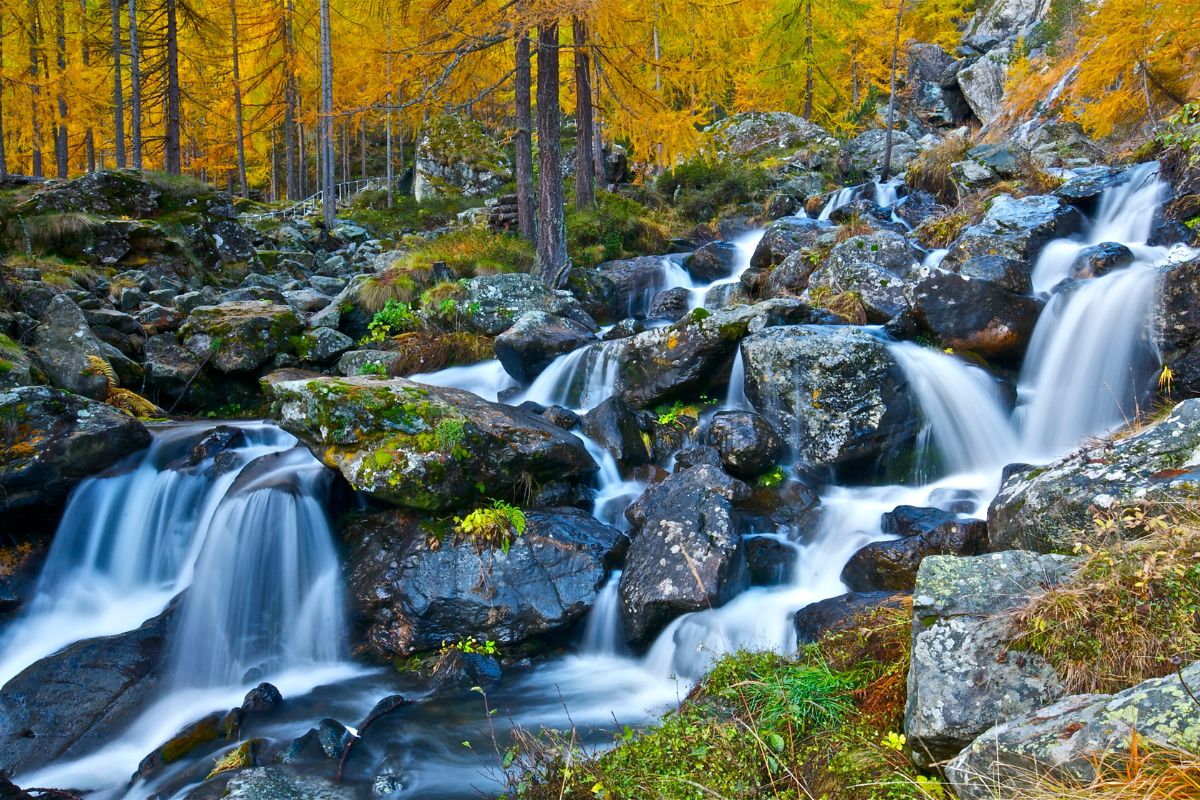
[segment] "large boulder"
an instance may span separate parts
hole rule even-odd
[[[847,150],[851,166],[855,173],[868,176],[880,173],[885,159],[888,131],[884,129],[876,128],[862,132],[848,143]],[[902,172],[918,153],[916,141],[906,132],[894,129],[891,133],[891,169],[895,172]]]
[[[732,242],[718,241],[704,245],[691,254],[684,262],[685,267],[693,279],[702,283],[709,283],[729,277],[733,274],[738,262],[738,248]]]
[[[378,654],[389,657],[407,655],[471,637],[510,644],[535,636],[562,631],[585,616],[606,578],[611,554],[623,541],[622,534],[579,510],[525,511],[525,533],[513,537],[508,551],[480,545],[457,533],[447,523],[400,510],[376,512],[353,517],[343,532],[348,550],[346,565],[355,617],[365,643]]]
[[[851,291],[860,299],[869,322],[885,323],[910,307],[915,283],[924,275],[921,268],[922,257],[905,236],[889,231],[879,231],[851,238],[835,246],[829,256],[809,277],[804,298],[814,300]]]
[[[603,263],[597,269],[600,278],[608,282],[612,292],[611,305],[614,318],[645,317],[655,295],[667,286],[669,262],[666,256],[641,256],[635,258],[616,260]]]
[[[366,376],[285,381],[269,386],[273,414],[284,428],[301,439],[325,465],[339,470],[353,488],[395,505],[427,510],[461,508],[482,495],[513,498],[522,487],[553,481],[586,481],[597,467],[580,439],[528,412],[484,400],[464,390],[427,386],[399,378],[387,380]]]
[[[985,358],[1018,359],[1023,353],[1036,326],[1043,304],[1031,296],[1014,293],[990,281],[937,270],[913,289],[913,317],[943,347],[974,353]]]
[[[1009,55],[1008,49],[999,48],[991,51],[973,63],[958,70],[957,81],[964,98],[978,119],[985,124],[991,122],[1001,109],[1005,95]]]
[[[155,215],[159,211],[161,191],[135,171],[106,170],[88,173],[71,181],[50,183],[36,191],[24,205],[21,210],[41,214],[59,212],[82,212],[119,217],[141,218]]]
[[[750,497],[749,487],[710,465],[701,464],[673,474],[647,490],[626,512],[634,527],[620,583],[621,615],[628,638],[635,644],[649,643],[675,616],[718,606],[741,592],[750,583],[736,503]]]
[[[414,181],[414,193],[418,202],[441,196],[457,196],[476,197],[496,194],[512,175],[510,164],[502,146],[490,136],[478,122],[458,115],[442,115],[427,122],[415,156]]]
[[[1158,303],[1155,316],[1155,338],[1164,363],[1173,373],[1173,390],[1179,397],[1200,397],[1200,255],[1181,261],[1165,272],[1161,280]]]
[[[706,436],[708,444],[718,451],[723,467],[734,475],[744,478],[753,478],[774,467],[784,453],[782,442],[770,423],[761,415],[742,411],[728,411],[716,414],[711,419]]]
[[[618,396],[605,399],[583,417],[582,426],[586,435],[607,449],[624,465],[632,467],[650,462],[650,454],[638,420],[638,413]]]
[[[868,544],[853,555],[842,570],[842,579],[853,591],[866,592],[883,590],[896,591],[911,591],[914,587],[919,567],[925,558],[936,555],[968,556],[981,554],[987,546],[987,524],[984,520],[964,519],[939,509],[917,509],[906,505],[884,515],[882,527],[883,532],[897,535],[895,539]]]
[[[904,595],[887,592],[851,592],[846,594],[822,600],[808,605],[796,612],[794,622],[798,642],[802,645],[818,641],[827,633],[842,631],[851,628],[857,618],[881,608],[899,608],[904,601]]]
[[[34,334],[30,349],[54,387],[95,399],[103,399],[107,393],[108,383],[102,370],[95,369],[94,360],[99,358],[99,363],[108,364],[101,344],[92,332],[84,314],[74,302],[65,295],[58,295],[49,303]]]
[[[215,306],[201,306],[193,309],[178,334],[185,347],[220,372],[252,372],[261,368],[278,352],[293,348],[288,339],[302,333],[303,325],[296,313],[287,305],[253,301],[238,301]]]
[[[946,775],[960,800],[990,800],[994,798],[1018,796],[1041,778],[1070,786],[1089,787],[1103,775],[1104,768],[1119,769],[1131,756],[1135,741],[1140,751],[1160,749],[1194,752],[1200,748],[1200,729],[1195,687],[1200,685],[1200,662],[1196,662],[1167,677],[1152,679],[1113,695],[1075,695],[997,725],[979,736],[946,766]]]
[[[473,278],[467,282],[467,326],[474,332],[488,336],[497,336],[510,328],[520,318],[530,312],[539,311],[571,320],[594,332],[596,324],[570,292],[549,289],[539,277],[526,273],[506,273]]]
[[[671,326],[646,331],[615,343],[613,347],[618,349],[613,355],[618,364],[617,393],[633,406],[646,407],[673,397],[693,396],[709,390],[728,374],[739,341],[752,331],[775,325],[825,320],[829,316],[795,299],[780,298],[749,306],[734,306],[712,312],[696,310]]]
[[[919,418],[904,375],[883,341],[860,328],[804,325],[774,328],[749,336],[742,345],[748,399],[782,435],[800,461],[817,468],[857,462],[900,450],[912,441],[919,428]]]
[[[811,249],[827,240],[832,231],[829,225],[820,221],[801,217],[787,217],[771,223],[766,229],[751,258],[751,267],[756,269],[773,267],[783,263],[789,256],[802,250]]]
[[[1029,598],[1068,577],[1074,562],[1064,556],[1042,556],[1022,550],[971,557],[933,556],[921,562],[913,595],[912,659],[908,677],[908,697],[905,712],[905,735],[915,757],[921,761],[950,758],[994,724],[1035,710],[1063,696],[1064,688],[1054,669],[1041,657],[1032,653],[1010,653],[1006,647],[1013,634],[1007,617],[1001,613],[1024,604]]]
[[[539,310],[525,313],[507,330],[494,339],[494,349],[496,356],[509,374],[515,379],[524,383],[530,383],[558,356],[572,351],[596,339],[590,329],[577,322]]]
[[[793,114],[785,112],[746,112],[729,117],[708,127],[705,132],[710,147],[719,153],[741,160],[760,161],[770,156],[792,168],[817,169],[834,166],[841,151],[837,139],[818,125]]]
[[[1166,419],[1129,435],[1092,443],[1046,466],[1013,469],[990,506],[988,518],[991,546],[995,549],[1020,548],[1046,552],[1072,552],[1080,531],[1094,531],[1093,514],[1148,503],[1189,502],[1194,495],[1196,482],[1200,479],[1200,399],[1189,399],[1179,404]]]
[[[1083,216],[1075,209],[1063,203],[1060,198],[1049,195],[1036,195],[1018,199],[1007,195],[1000,195],[994,199],[982,221],[967,228],[951,247],[941,265],[945,269],[954,270],[958,265],[978,256],[1002,256],[1019,261],[1034,263],[1045,244],[1052,240],[1068,236],[1082,230]]]
[[[128,455],[149,445],[152,436],[138,420],[111,406],[47,387],[30,385],[0,392],[0,510],[38,507],[55,508],[77,483],[112,466]]]
[[[125,634],[81,641],[30,666],[0,688],[0,773],[26,773],[57,760],[81,756],[120,737],[154,699],[161,688],[161,676],[165,663],[169,611]]]

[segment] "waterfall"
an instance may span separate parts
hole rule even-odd
[[[576,431],[576,436],[582,440],[587,450],[599,467],[596,477],[596,492],[594,497],[592,513],[597,519],[622,531],[628,530],[629,525],[625,515],[625,510],[645,489],[647,484],[643,481],[622,479],[616,459],[613,454],[592,439]]]
[[[617,341],[590,344],[558,357],[550,363],[526,390],[511,401],[514,405],[528,400],[546,406],[557,405],[583,412],[593,408],[613,395],[615,391],[621,343]]]
[[[627,652],[619,613],[620,609],[619,584],[622,572],[614,571],[599,594],[585,624],[584,633],[580,651],[586,655],[617,656]]]
[[[730,374],[726,397],[720,410],[753,410],[745,391],[745,367],[741,347],[739,346],[736,351]]]
[[[829,199],[818,216],[818,221],[828,221],[832,213],[851,202],[853,199],[858,187],[843,187]]]
[[[411,375],[408,380],[446,388],[456,388],[469,391],[484,399],[494,402],[498,400],[500,394],[519,385],[507,372],[497,359],[491,359],[472,365],[446,368],[438,371]]]

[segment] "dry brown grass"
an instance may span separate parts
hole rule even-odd
[[[907,167],[905,182],[909,187],[926,191],[935,196],[940,202],[951,205],[957,204],[959,200],[959,189],[953,180],[951,166],[956,162],[963,160],[971,145],[969,139],[963,137],[949,136],[941,142],[919,154]]]
[[[387,349],[400,354],[401,358],[390,370],[393,375],[402,376],[439,370],[451,366],[469,365],[494,356],[493,339],[468,333],[447,333],[441,334],[422,332],[411,332],[392,338],[387,342]]]
[[[836,243],[842,243],[856,236],[868,235],[876,231],[874,226],[857,214],[854,214],[846,221],[838,225],[834,236]]]
[[[1135,733],[1128,754],[1119,759],[1111,758],[1097,763],[1097,777],[1086,785],[1074,784],[1048,776],[1033,777],[1023,786],[1004,786],[1005,797],[1011,800],[1197,800],[1200,796],[1200,754],[1172,748],[1147,748]]]

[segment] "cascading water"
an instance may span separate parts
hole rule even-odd
[[[844,187],[830,197],[826,204],[823,208],[818,217],[818,221],[828,221],[832,213],[848,204],[853,200],[858,187]]]
[[[615,571],[609,578],[602,591],[598,594],[585,626],[580,652],[587,655],[618,656],[628,652],[624,639],[624,632],[619,613],[619,596],[618,589],[622,571]]]
[[[493,402],[497,401],[501,393],[519,386],[518,382],[512,378],[497,359],[490,359],[473,365],[447,368],[436,372],[415,374],[408,377],[413,381],[448,388],[457,388],[472,392],[482,398]]]
[[[557,405],[582,412],[590,410],[611,396],[615,389],[621,344],[619,340],[612,342],[602,342],[589,345],[558,357],[545,368],[529,387],[514,400],[514,404],[531,400],[544,406]]]

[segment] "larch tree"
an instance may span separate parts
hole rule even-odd
[[[141,56],[138,32],[139,26],[137,8],[137,0],[128,0],[128,19],[130,59],[130,117],[132,166],[139,170],[143,168],[141,66]]]
[[[577,136],[575,158],[575,207],[582,210],[596,207],[595,175],[593,164],[593,138],[595,134],[592,102],[590,48],[586,22],[577,15],[573,19],[575,93],[576,97],[576,118]]]
[[[248,197],[245,148],[245,131],[243,110],[239,47],[237,4],[235,0],[229,0],[232,71],[233,97],[235,112],[235,130],[238,183],[241,197]]]
[[[334,142],[332,42],[330,0],[320,0],[320,62],[319,161],[321,165],[320,185],[322,194],[323,218],[327,234],[333,230],[336,214],[336,190]]]
[[[117,168],[125,168],[127,164],[126,159],[124,119],[123,81],[121,71],[122,54],[121,9],[120,0],[110,0],[111,43],[110,47],[113,88],[113,150]]]
[[[516,34],[514,82],[515,115],[514,154],[519,233],[527,240],[536,244],[537,239],[536,200],[534,182],[532,144],[533,123],[531,94],[532,86],[531,50],[529,32],[523,29]]]
[[[563,196],[560,123],[559,24],[555,21],[542,23],[538,29],[537,68],[537,116],[539,168],[538,187],[538,219],[537,254],[538,270],[547,285],[555,289],[564,284],[570,267],[566,246],[566,231]]]

